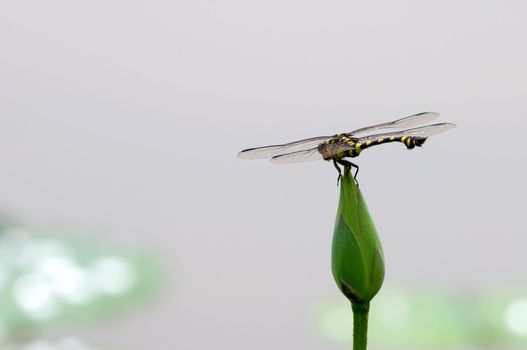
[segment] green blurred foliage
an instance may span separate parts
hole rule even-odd
[[[516,308],[517,312],[510,312],[518,305],[527,305],[527,295],[522,296],[509,293],[501,293],[490,295],[473,295],[460,293],[414,292],[407,292],[385,289],[372,302],[372,311],[369,322],[369,342],[372,349],[396,350],[447,349],[516,350],[527,349],[527,307]],[[336,300],[320,308],[317,314],[317,327],[324,337],[336,343],[351,343],[352,339],[350,330],[353,323],[353,317],[349,310],[349,304]]]
[[[92,322],[117,315],[145,301],[146,297],[152,295],[160,284],[162,274],[160,266],[155,257],[142,251],[95,240],[67,239],[58,235],[43,234],[15,224],[0,223],[0,344],[21,338],[28,339],[47,330],[63,326],[78,325],[87,322]]]

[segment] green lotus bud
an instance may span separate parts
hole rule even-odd
[[[352,303],[354,308],[360,305],[367,306],[369,302],[377,293],[380,289],[384,278],[384,259],[380,240],[361,193],[350,173],[350,169],[346,167],[341,182],[340,197],[334,231],[332,247],[332,272],[335,280],[340,290]]]

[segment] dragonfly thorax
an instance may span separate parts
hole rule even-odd
[[[336,135],[336,138],[331,139],[319,144],[318,148],[318,152],[323,156],[324,160],[337,160],[341,159],[345,157],[355,157],[360,153],[360,149],[356,149],[357,140],[356,140],[345,135]]]

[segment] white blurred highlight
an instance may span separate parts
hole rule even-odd
[[[505,322],[509,330],[513,333],[517,335],[523,336],[527,336],[527,297],[522,299],[517,299],[511,302],[507,307],[505,311]]]
[[[58,306],[50,284],[44,276],[40,274],[33,273],[31,274],[27,274],[22,276],[15,281],[13,292],[14,297],[17,303],[27,314],[31,318],[39,320],[44,320],[52,317],[58,312]]]
[[[125,293],[135,285],[136,281],[136,275],[133,267],[129,261],[117,256],[112,256],[98,259],[89,267],[90,281],[92,288],[99,292],[99,293],[113,295]]]
[[[131,262],[121,256],[105,256],[94,259],[89,265],[84,266],[77,261],[73,249],[67,242],[56,239],[39,239],[35,237],[27,230],[20,228],[12,228],[4,231],[0,238],[0,291],[9,284],[10,269],[22,270],[16,274],[21,275],[13,283],[12,293],[15,301],[22,311],[30,318],[36,320],[47,320],[57,315],[61,308],[67,304],[88,303],[101,296],[114,296],[129,292],[137,282],[137,275],[134,267]],[[2,332],[0,326],[0,341]],[[33,346],[41,346],[37,343]]]
[[[73,303],[81,303],[90,301],[94,296],[84,269],[77,265],[71,258],[64,256],[52,256],[38,263],[36,268],[49,282],[53,292],[67,301]]]

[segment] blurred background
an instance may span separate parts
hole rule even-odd
[[[441,121],[458,123],[457,129],[430,139],[423,148],[409,152],[395,144],[365,151],[358,160],[360,185],[383,242],[386,262],[385,285],[371,306],[370,349],[525,349],[527,345],[527,242],[524,218],[527,168],[525,164],[527,79],[526,4],[521,1],[364,2],[348,1],[107,1],[76,2],[60,1],[2,1],[0,5],[0,212],[0,342],[5,349],[208,349],[351,349],[351,311],[332,280],[330,265],[331,237],[338,196],[335,168],[323,161],[279,166],[263,161],[242,161],[235,156],[243,148],[343,132],[425,111],[441,112]]]

